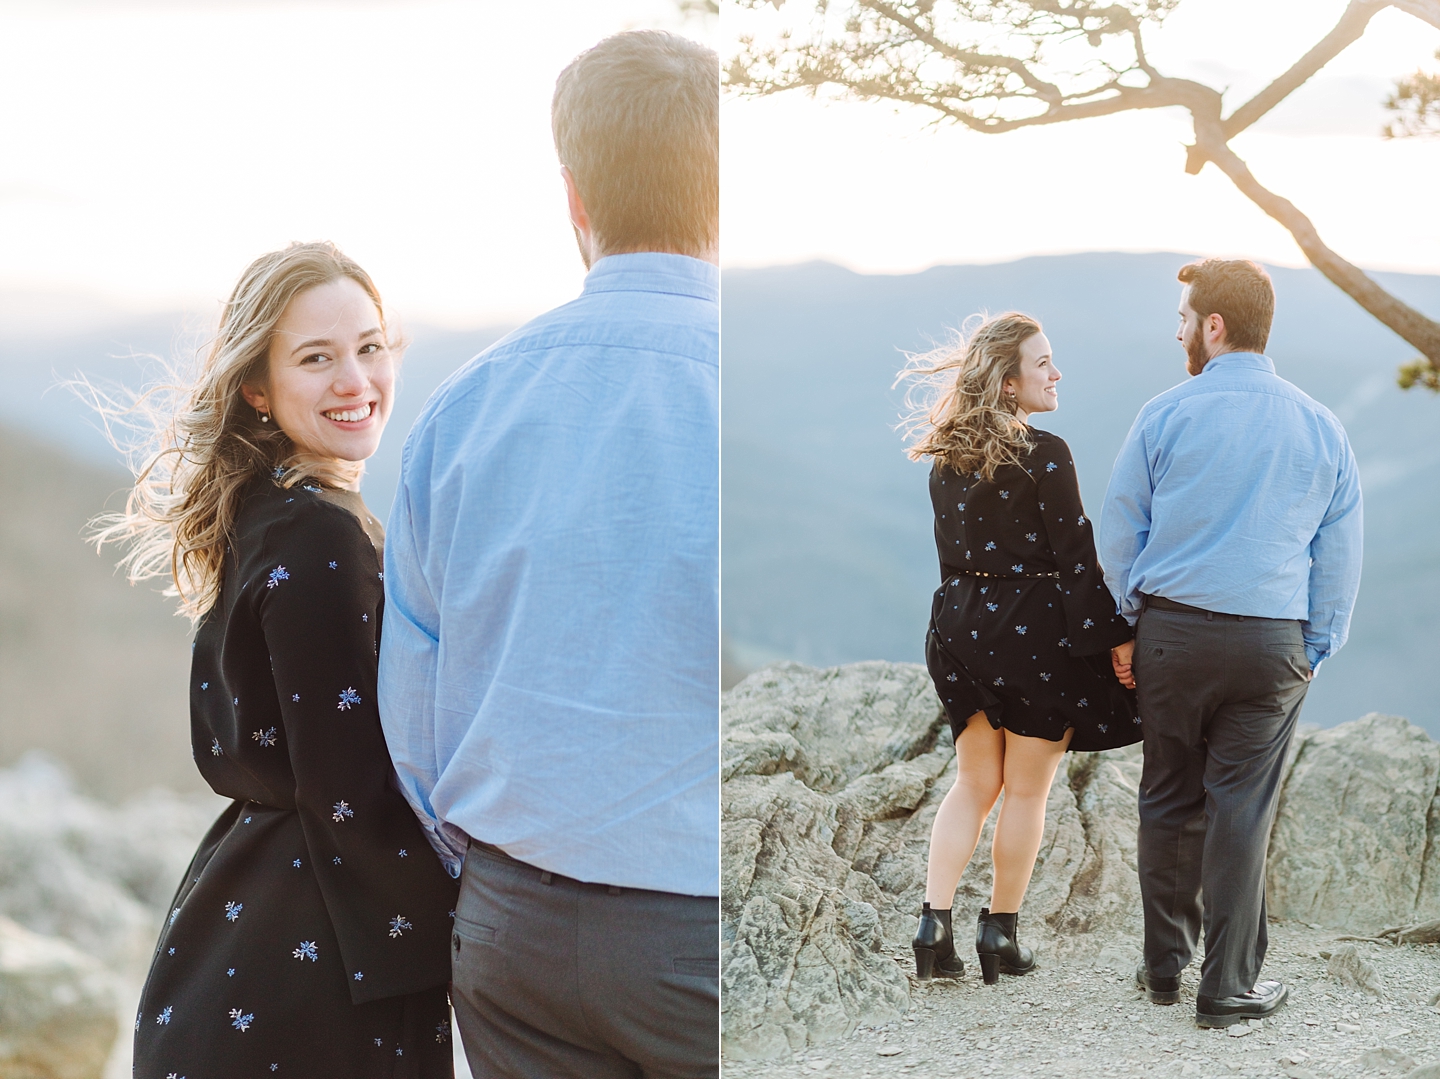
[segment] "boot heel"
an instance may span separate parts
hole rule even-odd
[[[980,953],[978,957],[982,972],[983,984],[991,985],[998,982],[1000,966],[999,957],[991,953]]]
[[[935,962],[935,953],[933,949],[916,946],[913,948],[915,956],[918,981],[923,982],[931,981]]]

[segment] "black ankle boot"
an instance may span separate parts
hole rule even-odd
[[[923,906],[920,922],[912,945],[915,954],[918,980],[928,981],[934,976],[957,978],[964,974],[964,962],[955,954],[951,924],[951,910],[933,910],[927,901]]]
[[[976,948],[985,984],[994,984],[1002,972],[1021,976],[1034,968],[1036,964],[1032,950],[1017,943],[1017,913],[992,914],[988,908],[982,908],[977,925]]]

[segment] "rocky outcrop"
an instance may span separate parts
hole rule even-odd
[[[1332,729],[1303,731],[1297,737],[1271,840],[1267,892],[1272,915],[1362,933],[1440,917],[1440,745],[1402,718],[1373,714]]]
[[[102,1065],[116,1034],[118,1009],[130,1009],[130,996],[144,974],[170,900],[200,839],[225,802],[213,796],[179,796],[157,789],[113,807],[78,794],[64,768],[44,754],[31,753],[0,774],[0,1044],[0,1079],[39,1079],[101,1074],[87,1063],[97,1051]],[[116,1000],[117,991],[128,997],[123,1006]],[[52,1060],[44,1068],[33,1061]]]
[[[61,940],[33,933],[0,916],[0,1079],[100,1079],[118,1028],[115,978],[98,962]]]
[[[909,942],[923,895],[929,832],[937,806],[955,778],[954,748],[925,670],[920,666],[874,662],[824,670],[780,663],[753,674],[725,696],[723,708],[722,995],[725,1053],[733,1060],[785,1056],[853,1030],[894,1020],[910,1007]],[[1436,746],[1403,719],[1370,716],[1332,731],[1305,731],[1295,742],[1270,864],[1272,914],[1372,934],[1387,925],[1440,915],[1431,890],[1440,885]],[[1107,753],[1069,755],[1051,790],[1045,835],[1021,920],[1023,939],[1050,961],[1091,956],[1120,970],[1137,957],[1142,927],[1135,859],[1140,752],[1138,746]],[[963,925],[988,901],[993,814],[956,897],[956,925]],[[1364,855],[1370,882],[1336,868]]]

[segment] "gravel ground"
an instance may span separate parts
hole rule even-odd
[[[1403,1076],[1418,1069],[1415,1079],[1440,1079],[1440,1008],[1432,1004],[1440,990],[1440,945],[1355,944],[1361,957],[1375,966],[1384,992],[1381,999],[1343,984],[1327,973],[1328,956],[1345,945],[1333,933],[1287,922],[1271,925],[1269,954],[1262,977],[1283,979],[1290,991],[1288,1002],[1271,1020],[1217,1031],[1202,1030],[1193,1023],[1198,960],[1184,973],[1182,1002],[1171,1007],[1153,1005],[1133,986],[1138,947],[1128,941],[1105,949],[1099,960],[1043,966],[1026,977],[1003,977],[997,986],[983,986],[973,956],[967,956],[966,976],[956,983],[937,979],[922,989],[912,981],[914,1008],[904,1020],[881,1028],[859,1028],[847,1038],[811,1049],[792,1061],[725,1061],[725,1078],[811,1076],[846,1079],[924,1074],[957,1079],[1012,1076],[1099,1077],[1139,1075],[1169,1077],[1283,1076],[1292,1079],[1337,1079],[1365,1075]],[[907,954],[894,957],[913,973],[913,959]]]

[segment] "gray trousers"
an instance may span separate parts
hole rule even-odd
[[[1213,998],[1244,994],[1256,985],[1266,952],[1265,862],[1287,752],[1308,686],[1309,671],[1299,622],[1161,609],[1150,603],[1139,617],[1133,666],[1144,727],[1144,764],[1139,800],[1138,864],[1145,919],[1144,959],[1149,972],[1160,977],[1178,976],[1194,956],[1203,918],[1205,953],[1198,993]]]
[[[472,842],[465,862],[452,940],[452,1003],[474,1079],[707,1079],[718,1075],[718,899],[583,883],[516,861],[495,848]]]

